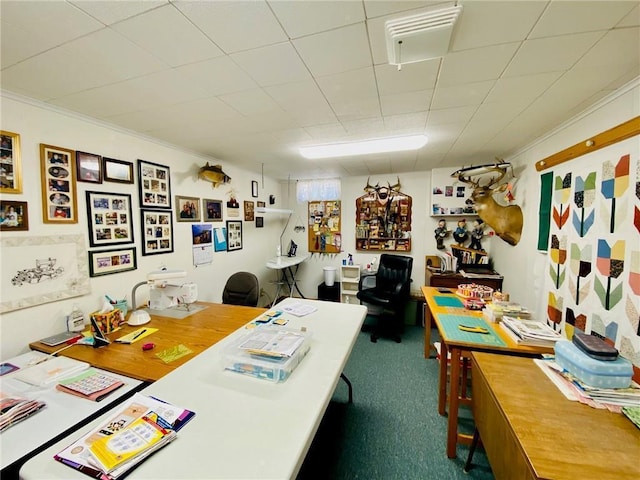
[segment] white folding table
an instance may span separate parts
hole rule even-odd
[[[296,275],[301,263],[305,261],[309,256],[308,253],[307,255],[293,256],[279,256],[269,259],[266,264],[267,268],[279,271],[278,272],[277,287],[272,306],[275,305],[284,286],[286,286],[289,291],[289,296],[292,297],[295,289],[297,291],[301,298],[305,298],[298,286],[297,283]]]

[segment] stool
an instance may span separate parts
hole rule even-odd
[[[334,285],[328,287],[323,281],[318,287],[318,300],[331,301],[336,302],[340,302],[340,282],[334,282]]]

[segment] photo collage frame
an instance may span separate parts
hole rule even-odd
[[[60,147],[40,144],[42,193],[42,204],[43,222],[48,224],[53,223],[78,223],[76,189],[76,165],[74,151]]]
[[[89,227],[89,238],[91,247],[116,245],[134,242],[134,237],[132,221],[131,195],[91,191],[86,191],[87,218]]]

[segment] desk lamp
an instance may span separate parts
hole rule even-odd
[[[291,217],[294,210],[286,209],[280,209],[268,207],[257,207],[256,210],[257,213],[277,213],[288,214],[288,218],[280,236],[278,248],[277,255],[279,258],[282,254],[282,238],[288,226]]]
[[[136,304],[135,295],[138,287],[146,284],[150,286],[149,308],[153,310],[164,310],[182,303],[187,304],[194,303],[197,298],[197,286],[193,283],[185,283],[177,284],[169,283],[169,280],[186,277],[186,271],[182,270],[174,270],[163,269],[150,272],[147,276],[147,280],[134,285],[131,295],[132,307],[132,313],[128,322],[131,325],[140,325],[146,323],[150,320],[149,313],[143,310],[136,310]]]

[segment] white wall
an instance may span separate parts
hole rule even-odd
[[[547,300],[544,296],[543,282],[547,273],[545,269],[547,264],[546,253],[537,252],[538,224],[538,212],[540,197],[540,173],[535,170],[536,162],[611,128],[640,115],[640,78],[632,82],[543,137],[524,148],[512,158],[506,159],[513,162],[518,172],[517,203],[523,206],[524,218],[524,225],[522,238],[518,246],[512,247],[503,242],[495,242],[493,257],[495,261],[495,269],[505,275],[504,290],[510,293],[513,299],[537,312],[538,318],[545,318],[546,304]]]
[[[268,202],[269,193],[278,196],[280,185],[272,179],[265,179],[264,190],[258,174],[252,174],[211,158],[206,158],[121,131],[115,130],[81,117],[44,108],[37,102],[3,93],[1,129],[20,134],[22,151],[23,194],[2,195],[3,200],[28,201],[29,221],[29,232],[1,232],[0,238],[62,234],[83,234],[87,250],[89,245],[85,203],[85,191],[105,191],[131,194],[133,208],[135,244],[138,252],[138,270],[91,278],[91,294],[6,313],[0,317],[0,358],[5,359],[28,350],[28,343],[65,330],[65,316],[76,302],[85,314],[95,311],[101,306],[104,294],[130,300],[131,287],[146,278],[146,273],[162,266],[187,270],[187,280],[199,284],[199,300],[220,302],[222,289],[228,276],[235,271],[246,270],[255,273],[267,291],[274,291],[268,281],[272,279],[272,272],[265,267],[266,259],[275,254],[271,241],[263,241],[269,237],[278,238],[284,224],[281,218],[265,218],[265,228],[256,230],[254,222],[243,222],[244,249],[232,252],[215,252],[212,264],[195,268],[192,261],[191,244],[191,223],[174,223],[174,253],[148,256],[141,256],[137,182],[132,185],[107,182],[100,184],[78,182],[78,223],[69,225],[42,224],[39,143],[93,153],[134,163],[137,178],[136,159],[142,159],[171,167],[171,194],[224,200],[226,205],[227,193],[232,186],[237,192],[239,201],[257,199],[251,198],[251,180],[259,180],[259,200]],[[232,179],[231,184],[213,188],[209,182],[197,180],[197,169],[207,161],[222,164],[224,170]],[[141,287],[136,295],[138,306],[148,298],[147,287]],[[3,270],[2,275],[12,274]]]

